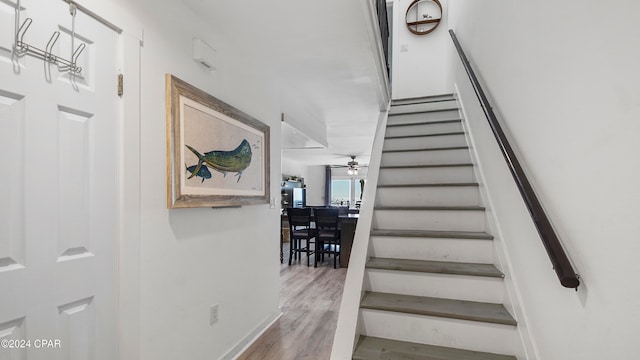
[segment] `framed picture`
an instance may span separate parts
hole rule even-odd
[[[244,205],[269,203],[270,184],[269,180],[270,128],[258,120],[181,80],[170,74],[166,74],[167,149],[167,208],[206,207],[228,207]]]

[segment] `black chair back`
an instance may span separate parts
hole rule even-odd
[[[318,208],[314,210],[314,217],[315,221],[316,229],[321,230],[337,230],[339,223],[339,210],[336,208]]]
[[[316,251],[310,246],[314,243],[310,240],[315,237],[315,230],[311,228],[312,219],[311,208],[288,208],[287,213],[290,230],[290,239],[289,264],[290,266],[294,257],[298,259],[301,257],[301,253],[307,253],[307,266],[309,266],[310,256]]]
[[[287,211],[288,219],[292,232],[300,227],[304,227],[309,228],[311,225],[312,219],[311,212],[311,208],[288,208]]]
[[[316,262],[313,266],[317,266],[317,260],[324,261],[324,254],[329,254],[334,256],[334,269],[337,265],[337,258],[340,254],[340,240],[339,217],[339,210],[336,208],[318,208],[314,210],[314,215],[316,231],[316,240],[317,244],[316,255]]]

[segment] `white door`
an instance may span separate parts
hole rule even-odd
[[[0,0],[0,341],[0,359],[61,360],[117,359],[117,280],[118,192],[117,171],[118,113],[117,79],[119,34],[78,10],[75,21],[76,47],[81,42],[87,44],[78,61],[84,70],[72,80],[68,73],[29,55],[12,59],[11,51],[14,29],[14,0]],[[71,56],[72,19],[66,2],[46,0],[22,0],[21,20],[31,17],[34,21],[22,40],[44,51],[54,30],[61,34],[51,53],[68,60]]]

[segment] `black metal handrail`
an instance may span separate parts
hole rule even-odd
[[[464,52],[453,30],[449,30],[451,37],[471,82],[507,164],[532,218],[556,273],[562,285],[568,288],[576,288],[580,285],[579,277],[574,270],[544,210],[522,168],[499,123],[494,112]]]

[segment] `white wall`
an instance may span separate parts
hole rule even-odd
[[[447,51],[449,41],[448,28],[448,0],[440,0],[443,7],[443,18],[438,27],[432,33],[425,35],[416,35],[410,32],[406,26],[405,15],[412,0],[393,0],[392,55],[392,99],[398,99],[436,95],[453,92],[445,70],[448,62]],[[407,51],[401,51],[404,47]]]
[[[640,100],[638,96],[640,49],[635,45],[640,37],[640,28],[636,27],[640,4],[630,1],[617,2],[615,6],[605,6],[595,1],[556,1],[519,2],[459,0],[450,4],[450,23],[493,99],[493,105],[507,132],[582,281],[578,292],[561,287],[510,178],[493,144],[484,118],[466,81],[464,71],[457,65],[452,67],[451,76],[458,86],[473,133],[491,201],[491,210],[500,222],[501,237],[505,244],[518,291],[522,295],[524,311],[539,359],[636,359],[640,353],[637,346],[637,325],[640,321],[640,284],[633,278],[640,270],[639,254],[640,172],[640,142],[636,139],[640,131]]]
[[[304,178],[306,183],[308,171],[308,166],[300,162],[289,159],[285,157],[281,157],[281,174],[286,175],[295,176]]]
[[[324,194],[325,188],[325,166],[309,166],[303,163],[283,157],[282,160],[282,174],[296,176],[304,178],[304,182],[307,189],[307,206],[323,206],[325,203],[325,198]]]
[[[307,170],[307,177],[305,177],[305,182],[307,185],[307,205],[312,206],[325,206],[325,176],[326,178],[325,170],[325,166],[309,166]]]
[[[126,13],[134,17],[144,27],[144,44],[141,49],[141,136],[140,143],[141,159],[139,273],[140,281],[139,297],[140,359],[218,359],[233,353],[258,330],[279,315],[279,265],[278,261],[279,207],[271,210],[268,204],[231,209],[185,209],[167,210],[166,205],[165,140],[165,73],[171,73],[271,126],[271,179],[280,179],[280,104],[273,94],[279,93],[261,73],[251,58],[235,50],[232,36],[198,19],[179,1],[163,1],[161,5],[149,0],[130,2],[122,0],[120,4]],[[217,70],[212,74],[191,60],[191,40],[196,35],[217,49]],[[209,326],[209,309],[212,304],[219,304],[219,323]],[[277,198],[279,191],[279,181],[271,181],[271,195]]]

